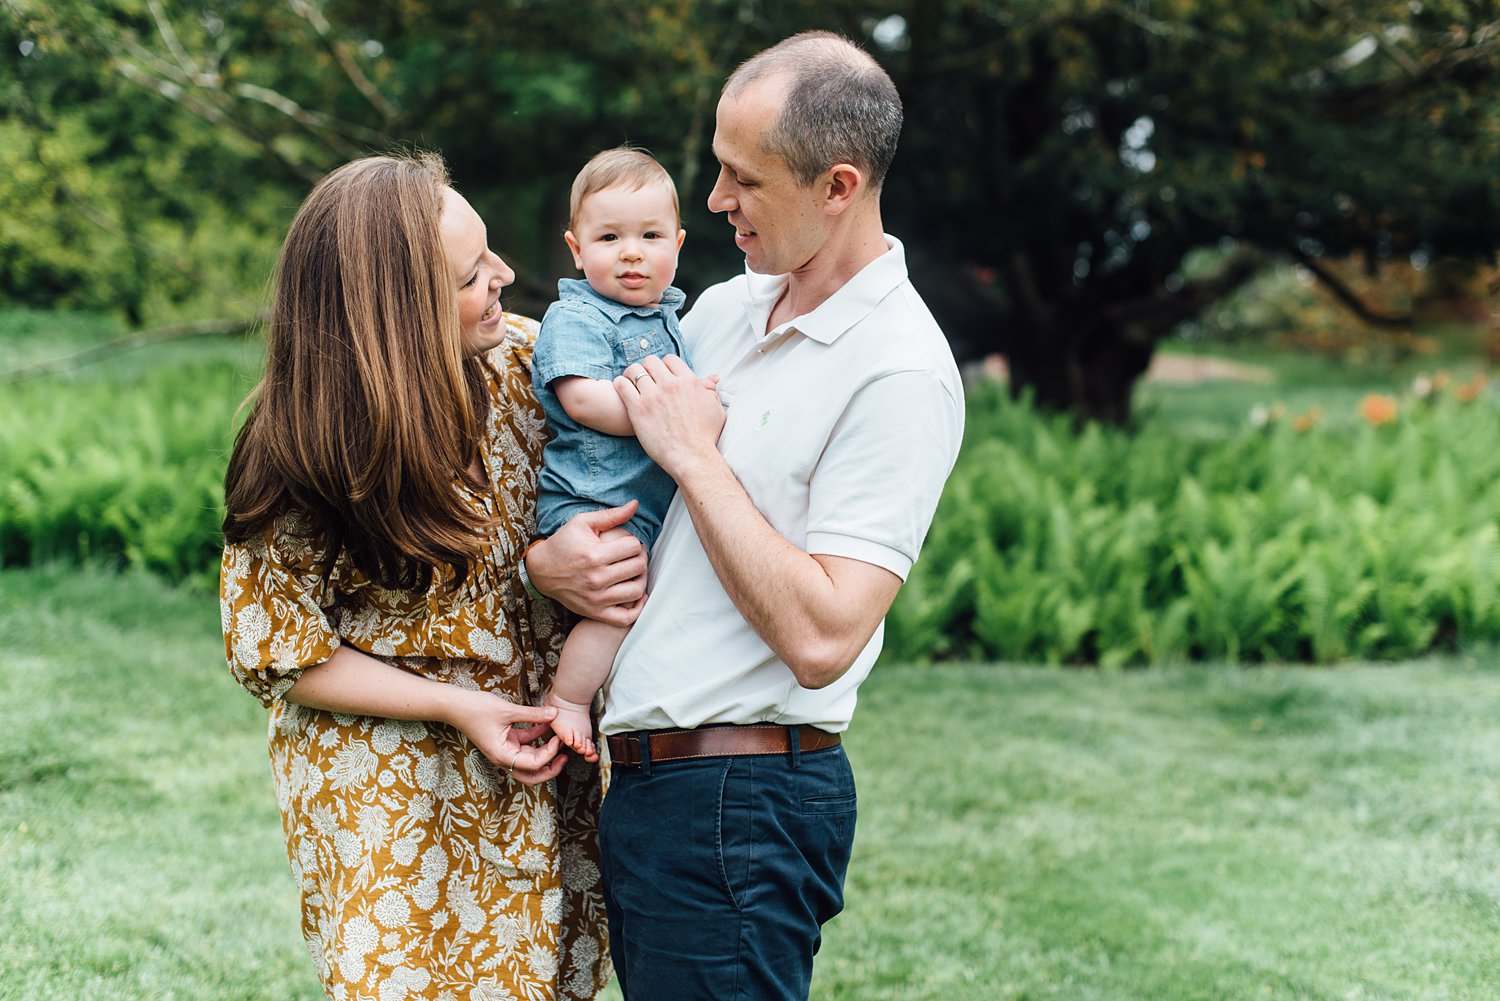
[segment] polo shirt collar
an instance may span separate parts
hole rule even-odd
[[[781,326],[774,334],[794,328],[804,336],[824,344],[830,344],[869,315],[890,292],[909,279],[902,242],[885,233],[888,250],[863,268],[836,292],[811,312],[794,318]],[[769,317],[788,281],[787,275],[766,276],[747,270],[748,295],[744,305],[758,338],[765,329]]]
[[[585,280],[564,278],[558,281],[559,298],[576,298],[586,300],[616,324],[627,315],[653,316],[665,309],[676,309],[681,306],[686,295],[674,286],[670,286],[663,291],[661,301],[658,305],[637,307],[617,302],[601,295]]]

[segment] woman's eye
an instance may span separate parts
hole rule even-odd
[[[463,284],[460,288],[467,288],[475,284],[478,277],[477,270],[474,275]]]

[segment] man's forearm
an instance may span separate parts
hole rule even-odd
[[[679,490],[710,562],[729,598],[762,640],[785,662],[804,688],[821,688],[833,682],[849,668],[878,626],[900,581],[886,570],[842,560],[832,574],[825,558],[813,557],[794,546],[765,520],[718,451],[700,456],[679,471]]]
[[[646,450],[676,482],[701,543],[728,597],[757,634],[791,670],[802,687],[821,688],[838,679],[850,666],[876,630],[901,582],[895,574],[866,562],[830,556],[811,556],[795,547],[763,517],[715,445],[725,419],[717,396],[677,357],[646,358],[639,365],[652,378],[643,380],[629,369],[614,383]]]

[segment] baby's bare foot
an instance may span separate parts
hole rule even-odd
[[[590,761],[598,760],[598,756],[593,739],[593,725],[589,705],[570,702],[549,692],[543,704],[556,707],[559,713],[551,722],[552,731],[568,746]]]

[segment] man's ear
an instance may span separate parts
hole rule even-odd
[[[564,239],[569,248],[572,253],[576,268],[582,271],[583,267],[579,243],[573,233],[569,230],[564,232]]]
[[[851,164],[841,162],[833,165],[826,173],[825,212],[831,215],[838,215],[847,209],[864,189],[868,181],[861,169]]]

